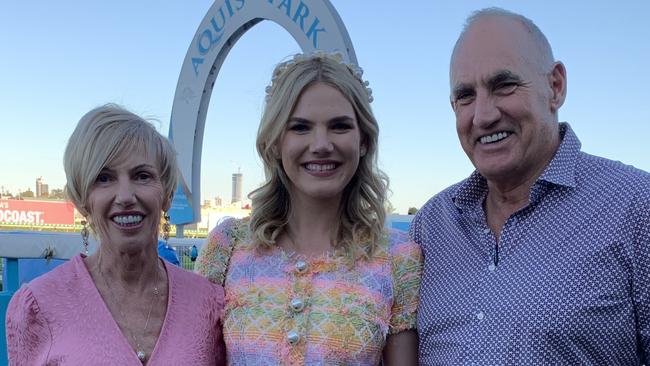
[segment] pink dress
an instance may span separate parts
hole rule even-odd
[[[23,286],[11,299],[7,313],[7,340],[10,365],[142,365],[108,310],[80,256],[76,256],[61,266]],[[169,291],[166,317],[153,352],[149,358],[148,365],[225,365],[225,353],[220,318],[224,303],[223,289],[194,274],[163,261],[167,270]]]

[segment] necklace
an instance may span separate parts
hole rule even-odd
[[[157,286],[154,286],[153,291],[152,297],[146,319],[144,328],[142,332],[142,339],[146,335],[146,331],[147,331],[151,313],[154,305],[159,299],[160,292]],[[143,364],[147,359],[147,355],[140,343],[140,342],[134,333],[132,329],[126,328],[126,329],[130,334],[136,346],[136,354],[138,358]],[[117,299],[113,290],[104,276],[100,268],[99,273],[105,285],[108,289],[111,295],[115,299]],[[121,307],[117,306],[117,309],[122,320],[122,321],[126,323],[126,317],[122,311]],[[157,265],[156,270],[156,276],[158,281],[160,281],[160,273]]]

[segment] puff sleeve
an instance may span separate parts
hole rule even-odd
[[[423,265],[423,260],[420,248],[417,244],[409,239],[406,233],[397,231],[390,232],[390,249],[394,292],[394,296],[389,326],[389,334],[394,334],[403,331],[416,328],[417,310],[421,277]]]
[[[6,317],[6,327],[7,347],[9,364],[17,366],[28,365],[39,365],[46,364],[52,340],[51,330],[47,321],[43,315],[36,299],[28,286],[24,286],[13,295],[8,306]]]
[[[234,240],[236,228],[241,225],[241,220],[233,219],[227,219],[215,227],[209,234],[197,258],[196,263],[195,272],[200,275],[205,277],[211,282],[223,286],[228,265],[234,245]]]

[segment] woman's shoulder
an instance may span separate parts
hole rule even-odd
[[[85,284],[87,275],[82,272],[85,269],[81,256],[76,256],[46,273],[21,286],[21,287],[12,297],[10,301],[9,309],[13,309],[14,317],[21,311],[25,314],[36,314],[42,312],[49,313],[55,310],[59,306],[65,306],[79,297],[79,287]]]
[[[390,228],[386,228],[384,232],[383,242],[384,242],[382,246],[390,258],[394,271],[400,271],[400,269],[409,268],[414,266],[418,267],[422,265],[423,259],[420,246],[409,238],[408,233],[398,230]]]
[[[420,253],[420,248],[418,244],[414,242],[409,238],[408,233],[403,231],[391,228],[385,228],[383,233],[379,247],[384,249],[392,256],[398,255],[405,252],[415,252]]]
[[[244,240],[249,234],[248,218],[240,218],[226,217],[217,226],[210,231],[207,240],[208,243],[229,243],[235,240]]]
[[[202,249],[203,251],[212,249],[213,250],[217,249],[220,247],[228,247],[232,245],[236,242],[244,241],[249,235],[248,220],[247,218],[241,219],[230,217],[224,219],[216,226],[210,232]]]
[[[87,273],[84,273],[85,269],[82,258],[79,254],[69,260],[46,273],[34,279],[25,285],[29,288],[32,293],[37,297],[61,295],[65,297],[77,287],[79,283],[83,283]]]
[[[219,257],[223,255],[229,255],[235,245],[242,243],[249,237],[250,230],[248,224],[248,219],[226,218],[213,229],[209,233],[205,243],[201,250],[200,257],[207,258],[205,257],[212,258]]]
[[[209,234],[207,239],[200,252],[195,265],[195,272],[205,277],[211,282],[219,284],[223,284],[228,265],[235,246],[245,241],[249,235],[248,219],[239,219],[229,218],[224,220],[213,229]]]

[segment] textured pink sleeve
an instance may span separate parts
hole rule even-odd
[[[31,365],[41,365],[47,363],[47,359],[51,344],[51,332],[47,322],[40,313],[40,309],[36,300],[28,286],[24,286],[15,293],[10,301],[7,311],[6,318],[6,333],[9,364],[14,366]]]

